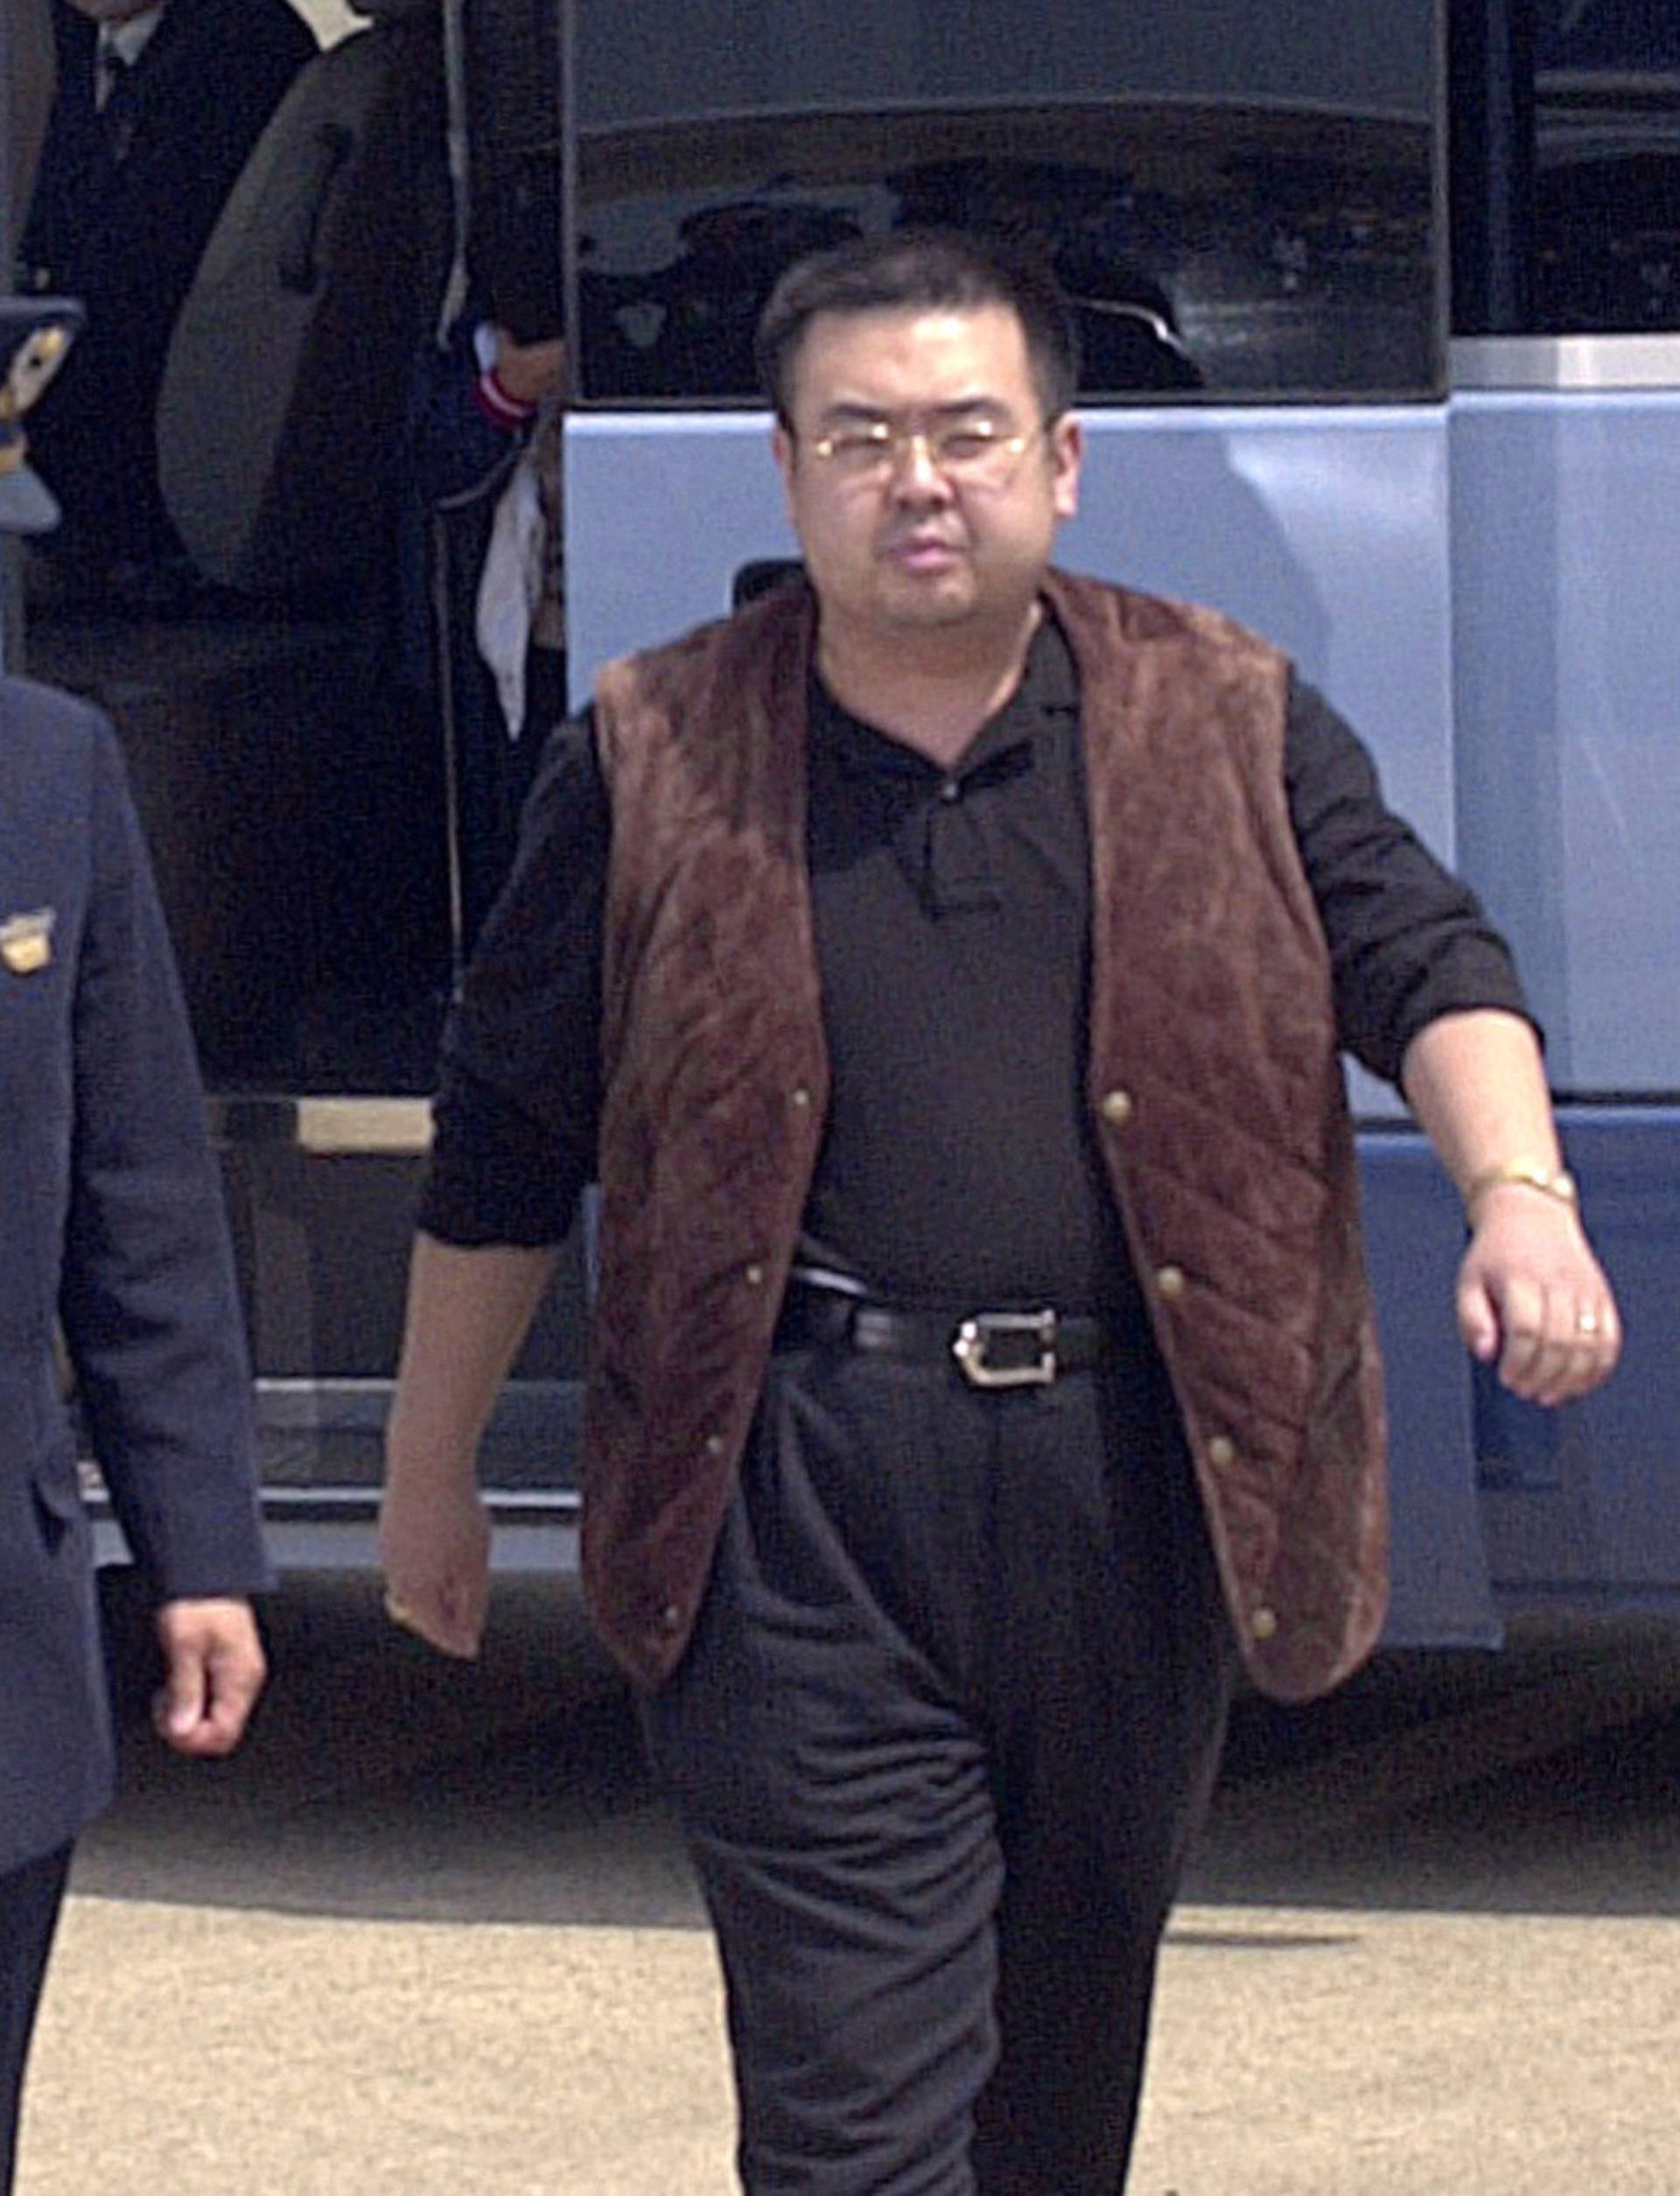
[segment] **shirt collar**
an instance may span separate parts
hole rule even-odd
[[[118,24],[101,25],[96,48],[100,58],[110,53],[126,67],[133,67],[158,30],[167,0],[159,0],[158,4]]]
[[[811,722],[813,731],[836,749],[839,761],[858,770],[898,772],[918,776],[962,779],[1010,749],[1027,746],[1078,711],[1077,675],[1072,652],[1060,627],[1047,607],[1030,644],[1022,677],[1012,697],[982,726],[955,769],[946,770],[908,746],[852,714],[830,693],[814,668],[811,676]]]

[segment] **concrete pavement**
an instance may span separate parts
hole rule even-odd
[[[247,1758],[207,1780],[137,1744],[128,1799],[84,1848],[45,2008],[26,2121],[20,2196],[729,2196],[729,2087],[716,1965],[688,1870],[641,1774],[633,1725],[564,1594],[515,1598],[482,1673],[451,1671],[385,1636],[355,1592],[332,1586],[276,1615],[284,1680]],[[1166,1948],[1145,2119],[1129,2196],[1675,2196],[1680,2190],[1680,2106],[1671,2066],[1680,2027],[1680,1645],[1657,1634],[1607,1632],[1584,1643],[1529,1649],[1508,1664],[1390,1672],[1315,1720],[1244,1716],[1214,1821]]]

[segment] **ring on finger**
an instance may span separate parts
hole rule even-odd
[[[1577,1314],[1576,1323],[1577,1332],[1585,1337],[1593,1337],[1600,1330],[1600,1321],[1599,1314],[1591,1308],[1583,1308]]]

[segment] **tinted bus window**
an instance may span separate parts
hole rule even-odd
[[[840,11],[808,0],[770,9],[742,0],[695,0],[636,39],[609,11],[573,7],[570,24],[575,131],[572,256],[582,399],[604,403],[752,401],[751,333],[762,299],[780,268],[806,250],[917,221],[993,228],[1046,253],[1076,303],[1087,354],[1086,394],[1256,398],[1432,394],[1441,382],[1435,249],[1434,0],[1297,0],[1264,11],[1228,0],[1154,0],[1125,8],[1060,0],[1026,11],[1008,0],[866,0]]]
[[[1535,324],[1555,333],[1680,330],[1680,12],[1670,0],[1545,0],[1536,43]]]
[[[1680,330],[1680,12],[1670,0],[1453,0],[1454,324],[1459,333],[1629,333]]]

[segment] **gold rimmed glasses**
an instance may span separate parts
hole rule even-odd
[[[956,485],[995,492],[1008,488],[1027,449],[1048,431],[1051,422],[1028,431],[1006,431],[998,422],[983,416],[915,427],[880,418],[844,424],[813,439],[808,446],[815,456],[848,485],[872,486],[886,482],[920,447],[934,470]]]

